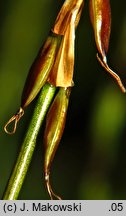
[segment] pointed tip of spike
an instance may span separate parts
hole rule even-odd
[[[4,127],[4,131],[8,134],[12,135],[13,134],[16,132],[17,124],[20,119],[24,114],[24,111],[21,106],[20,108],[16,114],[10,118],[8,122],[6,123]],[[14,123],[14,125],[12,129],[13,130],[9,130],[8,126],[12,123]]]
[[[46,174],[45,177],[45,181],[47,189],[48,192],[51,199],[52,200],[56,200],[54,199],[61,200],[62,200],[60,196],[59,196],[53,192],[50,182],[50,178],[49,174]]]
[[[106,56],[102,56],[102,60],[99,56],[97,52],[96,56],[99,62],[104,69],[110,74],[111,74],[111,75],[116,81],[120,88],[123,93],[126,93],[126,89],[123,84],[120,77],[109,67],[107,63],[107,59]]]

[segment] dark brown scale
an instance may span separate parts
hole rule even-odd
[[[108,65],[107,60],[107,56],[106,56],[108,49],[109,45],[109,41],[111,28],[111,11],[110,4],[109,0],[90,0],[90,16],[92,24],[94,31],[95,40],[96,44],[99,54],[97,54],[97,58],[100,63],[105,70],[114,78],[120,87],[122,91],[122,92],[126,92],[126,90],[120,78]]]
[[[29,73],[26,80],[22,95],[21,102],[21,107],[24,108],[27,104],[27,99],[30,93],[31,93],[31,88],[32,90],[36,82],[36,78],[40,72],[40,71],[43,66],[44,62],[46,58],[46,56],[49,50],[50,46],[50,44],[49,44],[44,51],[44,53],[41,47],[41,49],[33,64],[30,69]]]
[[[21,106],[15,115],[8,121],[4,127],[5,132],[9,134],[11,134],[15,133],[17,125],[18,122],[23,115],[24,113],[24,108],[30,104],[34,99],[37,95],[47,80],[48,77],[52,67],[57,53],[60,46],[60,44],[62,36],[59,36],[54,33],[51,32],[44,45],[40,50],[39,53],[30,69],[23,91],[21,101]],[[13,122],[14,124],[13,129],[11,130],[7,127]]]
[[[46,122],[46,126],[44,134],[44,144],[45,148],[44,165],[44,170],[45,180],[48,192],[52,200],[54,198],[61,199],[60,197],[53,192],[50,182],[50,170],[52,162],[59,144],[63,133],[66,121],[67,110],[68,108],[69,100],[71,89],[72,88],[66,88],[60,87],[59,91],[56,96],[51,106],[47,115]]]
[[[52,66],[54,62],[57,51],[59,46],[58,45],[61,38],[61,36],[58,36],[54,34],[51,35],[53,36],[48,37],[48,38],[44,46],[44,47],[41,48],[39,53],[34,62],[33,65],[32,65],[27,78],[26,81],[22,95],[21,103],[21,107],[23,107],[23,108],[29,105],[31,102],[36,96],[42,87],[45,83],[48,77]]]

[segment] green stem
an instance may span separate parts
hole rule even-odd
[[[36,144],[36,139],[41,125],[43,121],[47,111],[55,93],[55,90],[56,88],[48,84],[46,84],[41,91],[40,95],[37,102],[33,115],[33,116],[28,129],[18,157],[14,168],[12,174],[10,178],[5,192],[3,198],[3,200],[15,200],[17,199],[23,183],[29,166],[31,161],[32,157]]]

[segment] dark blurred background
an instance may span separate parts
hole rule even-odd
[[[54,190],[65,199],[126,199],[126,143],[126,95],[123,94],[115,82],[104,70],[99,64],[96,59],[96,48],[91,23],[90,25],[89,14],[88,1],[85,1],[85,5],[79,26],[76,33],[76,58],[74,76],[75,85],[72,91],[69,107],[66,126],[64,134],[53,163],[51,176]],[[1,0],[0,7],[0,99],[1,97],[0,107],[0,197],[2,197],[3,193],[19,151],[33,111],[36,100],[27,108],[24,116],[20,122],[16,132],[12,137],[4,133],[3,127],[7,120],[16,112],[20,105],[21,94],[28,71],[39,49],[46,38],[61,6],[64,1],[44,0]],[[126,1],[121,0],[119,1],[111,1],[112,17],[112,27],[108,57],[108,62],[111,67],[115,69],[122,78],[126,87],[126,11]],[[43,172],[43,127],[38,137],[37,144],[30,167],[20,194],[19,199],[49,199],[44,183]]]

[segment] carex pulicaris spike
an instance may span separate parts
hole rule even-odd
[[[61,9],[56,19],[56,21],[44,45],[41,49],[32,66],[28,75],[24,88],[22,96],[20,109],[18,111],[7,123],[4,128],[7,133],[11,134],[15,133],[16,129],[17,123],[24,114],[24,108],[29,105],[39,92],[45,83],[48,82],[54,86],[65,87],[73,86],[73,81],[74,59],[74,51],[75,29],[77,26],[80,19],[81,14],[84,3],[84,0],[66,0]],[[14,122],[14,126],[12,131],[9,130],[8,125],[12,122]]]

